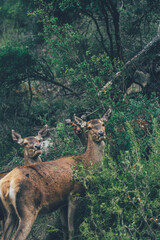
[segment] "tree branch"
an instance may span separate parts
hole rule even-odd
[[[104,16],[106,27],[106,31],[108,35],[110,43],[110,50],[111,60],[115,59],[114,58],[113,47],[113,43],[112,34],[110,32],[109,21],[108,14],[105,8],[105,5],[104,0],[102,0],[100,1],[101,7],[102,14],[104,15]]]
[[[153,53],[155,54],[156,53],[154,52],[159,53],[160,49],[160,32],[157,36],[152,39],[152,41],[151,41],[137,54],[124,64],[123,69],[122,71],[116,73],[115,75],[115,79],[116,79],[121,76],[121,74],[129,69],[131,70],[131,68],[133,65],[133,64],[136,65],[135,64],[140,62],[143,57],[152,52]],[[103,86],[102,90],[99,91],[98,95],[100,95],[104,90],[108,88],[108,86],[109,86],[113,84],[113,80],[112,80],[108,82]],[[135,66],[134,65],[134,68],[135,70]],[[129,71],[131,72],[133,71]]]
[[[44,81],[47,82],[53,83],[55,85],[63,88],[64,89],[69,91],[76,95],[76,94],[72,89],[67,87],[60,83],[54,80],[53,79],[55,78],[50,78],[49,76],[49,78],[46,76],[41,75],[39,72],[35,71],[35,73],[34,78],[36,78],[34,79],[39,78]],[[32,75],[33,77],[33,72]]]
[[[30,96],[28,107],[27,113],[26,116],[28,119],[29,115],[30,109],[32,101],[33,94],[32,91],[30,77],[28,76],[28,72],[26,68],[26,71],[28,83],[29,88]]]
[[[101,39],[101,43],[104,50],[107,54],[109,57],[109,53],[106,47],[105,48],[104,40],[103,36],[100,30],[100,28],[96,19],[90,11],[90,13],[87,11],[83,11],[83,13],[91,18],[94,22],[97,28],[98,33]]]

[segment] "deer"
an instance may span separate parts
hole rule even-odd
[[[83,119],[78,117],[74,114],[74,119],[72,122],[71,119],[66,119],[65,122],[67,125],[71,125],[75,134],[76,134],[79,139],[81,144],[82,144],[82,146],[86,147],[87,145],[88,140],[87,138],[87,134],[85,130],[86,126],[85,124],[86,124],[85,120],[84,122]]]
[[[13,140],[19,144],[24,147],[24,165],[27,165],[36,162],[40,162],[42,161],[40,157],[39,156],[41,153],[41,146],[40,142],[41,142],[48,132],[48,125],[46,125],[41,129],[40,129],[37,136],[31,136],[23,138],[22,139],[21,135],[16,132],[12,129],[12,136]],[[0,221],[2,221],[1,226],[2,230],[3,228],[3,224],[4,218],[2,208],[2,204],[0,199]],[[0,173],[0,179],[1,179],[9,173],[10,172],[3,172],[5,173]]]
[[[74,236],[74,215],[79,202],[75,197],[77,193],[82,195],[84,192],[84,188],[83,184],[73,179],[73,170],[83,163],[84,168],[90,167],[91,165],[98,166],[102,164],[103,156],[105,145],[105,138],[106,136],[104,123],[107,119],[104,114],[100,119],[94,119],[84,123],[88,132],[88,142],[86,151],[82,154],[77,156],[71,156],[61,157],[58,159],[46,162],[38,162],[25,166],[21,166],[14,169],[2,179],[0,181],[0,197],[6,213],[6,219],[3,234],[1,240],[9,240],[15,228],[15,231],[12,240],[26,240],[39,213],[48,213],[60,209],[61,219],[63,227],[68,227],[69,240],[73,240]],[[64,239],[67,239],[67,234],[64,232]],[[111,114],[111,108],[106,113]],[[18,226],[16,223],[18,219]]]

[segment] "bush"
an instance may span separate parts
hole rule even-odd
[[[128,123],[127,126],[127,133],[129,137],[130,147],[128,151],[121,152],[120,160],[118,164],[110,156],[108,152],[105,153],[104,164],[102,171],[95,171],[91,170],[89,177],[87,176],[84,181],[86,188],[86,200],[88,203],[89,216],[86,216],[80,227],[82,238],[87,240],[96,239],[121,239],[125,240],[134,239],[159,239],[160,236],[159,231],[160,218],[159,220],[160,196],[159,189],[160,181],[159,177],[160,167],[159,159],[160,153],[160,132],[157,123],[154,119],[153,124],[153,132],[150,136],[151,150],[147,161],[143,156],[139,145],[132,128]]]

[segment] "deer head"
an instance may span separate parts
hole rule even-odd
[[[40,157],[39,156],[41,153],[41,141],[43,141],[43,136],[44,138],[48,131],[48,126],[46,125],[39,131],[37,136],[31,136],[23,138],[22,139],[21,135],[13,130],[12,131],[12,136],[13,140],[19,144],[20,145],[24,147],[24,163],[25,165],[28,164],[39,161],[41,161]]]
[[[71,121],[71,119],[66,119],[65,121],[67,125],[72,125],[72,127],[74,132],[78,137],[82,145],[86,147],[87,145],[87,136],[85,131],[86,123],[87,122],[83,121],[84,120],[78,117],[74,114],[74,121]]]
[[[103,120],[95,119],[96,120],[92,120],[88,122],[87,123],[87,129],[89,130],[88,134],[88,138],[90,135],[92,139],[94,142],[102,142],[100,141],[105,140],[105,135],[106,137],[105,131],[104,122]]]
[[[78,137],[83,146],[87,147],[87,140],[88,142],[87,138],[88,140],[86,129],[87,131],[87,122],[83,119],[87,118],[88,115],[84,115],[80,117],[82,118],[77,117],[74,113],[74,121],[71,121],[71,119],[67,119],[65,120],[66,124],[71,125],[72,125],[73,130]],[[101,119],[103,122],[108,121],[111,115],[111,111],[112,113],[110,106],[109,109],[105,112],[101,118]],[[92,113],[88,114],[91,115],[91,114]]]

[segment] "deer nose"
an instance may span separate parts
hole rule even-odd
[[[35,145],[35,147],[38,151],[39,150],[41,149],[41,145]]]
[[[98,132],[99,136],[104,136],[104,131],[100,131]]]
[[[76,132],[78,134],[82,133],[81,132],[81,129],[77,129]]]

